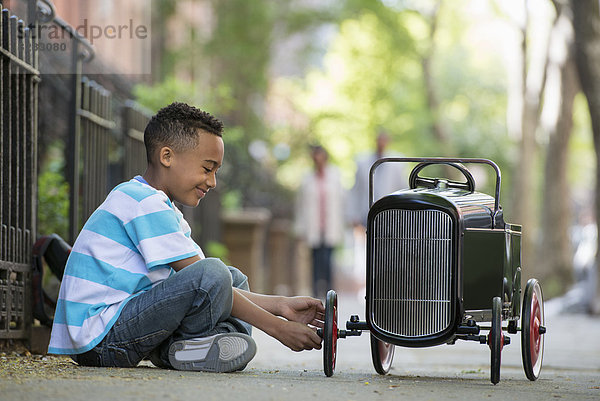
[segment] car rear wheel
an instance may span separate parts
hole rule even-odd
[[[521,347],[524,370],[526,375],[529,380],[534,381],[538,378],[541,370],[544,346],[544,339],[543,335],[546,331],[545,325],[543,301],[542,289],[539,283],[536,279],[530,279],[525,287],[522,310],[521,321]]]
[[[371,352],[373,364],[375,369],[379,374],[384,375],[388,373],[390,369],[393,359],[395,348],[393,344],[387,343],[382,341],[378,339],[372,334],[370,340],[371,346]]]

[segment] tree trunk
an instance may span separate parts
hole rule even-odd
[[[512,205],[514,222],[523,226],[522,250],[522,266],[524,278],[535,274],[537,266],[535,255],[538,222],[536,216],[535,197],[536,189],[534,177],[538,152],[538,148],[535,136],[539,120],[541,91],[544,86],[547,58],[540,63],[532,64],[530,68],[527,67],[528,53],[527,38],[528,16],[528,2],[524,3],[526,18],[522,28],[521,52],[522,64],[522,103],[521,126],[521,139],[519,151],[519,159],[515,179]]]
[[[555,127],[550,133],[550,138],[545,165],[545,180],[543,202],[542,206],[543,210],[541,223],[542,231],[541,261],[543,266],[543,274],[538,277],[543,280],[551,276],[553,280],[557,281],[557,288],[562,293],[572,281],[573,270],[572,261],[572,249],[569,236],[569,230],[572,220],[570,197],[564,195],[570,193],[567,178],[568,152],[568,145],[573,125],[573,102],[578,90],[578,81],[574,63],[571,59],[561,70],[561,106]]]
[[[519,155],[518,170],[515,175],[515,186],[514,195],[515,199],[513,203],[514,212],[514,221],[523,226],[522,251],[522,266],[524,273],[531,275],[536,273],[535,253],[536,241],[535,241],[537,229],[536,209],[534,204],[536,188],[534,184],[533,174],[535,170],[537,154],[537,145],[535,137],[539,116],[539,104],[535,101],[525,100],[528,96],[524,96],[524,101],[522,115],[522,137],[519,150]]]
[[[551,34],[552,50],[549,57],[545,94],[546,100],[542,120],[548,120],[546,112],[550,110],[552,121],[548,122],[544,128],[548,129],[549,141],[545,164],[544,184],[542,208],[541,235],[542,240],[538,259],[541,265],[536,276],[549,284],[549,288],[558,293],[565,292],[573,277],[572,252],[569,234],[569,228],[571,224],[571,210],[570,197],[564,195],[570,193],[567,178],[568,156],[568,145],[573,126],[573,105],[575,97],[579,90],[579,85],[576,67],[573,58],[574,52],[572,11],[568,5],[557,4],[557,16]]]
[[[595,201],[596,221],[600,216],[600,98],[600,5],[598,0],[570,0],[573,9],[575,34],[576,62],[582,89],[587,99],[591,122],[597,159],[596,166],[596,186],[595,191],[596,197]],[[597,284],[595,312],[600,313],[600,275],[596,274]],[[597,253],[596,268],[597,274],[600,263],[600,252]],[[600,250],[600,236],[598,236],[599,246]]]
[[[429,33],[428,37],[429,41],[427,48],[423,53],[421,62],[424,82],[426,99],[430,116],[430,128],[434,137],[438,141],[440,152],[444,152],[443,156],[455,156],[449,133],[441,121],[440,103],[436,87],[431,69],[435,47],[435,38],[438,22],[439,9],[441,1],[438,0],[428,16],[429,22]],[[447,168],[444,172],[453,174],[452,168]]]

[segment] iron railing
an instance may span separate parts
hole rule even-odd
[[[35,24],[26,27],[24,22],[4,9],[0,21],[0,95],[0,164],[2,169],[0,176],[0,339],[28,338],[31,319],[31,279],[32,245],[36,235],[37,164],[37,94],[40,77],[37,59],[37,39],[34,34]]]
[[[37,35],[38,17],[45,23],[53,23],[68,33],[72,41],[69,112],[68,121],[68,145],[65,152],[67,179],[70,185],[69,239],[72,244],[82,225],[105,197],[109,189],[109,153],[116,125],[113,110],[112,94],[100,85],[84,77],[82,65],[94,56],[94,51],[86,40],[57,15],[50,0],[27,0],[28,25],[6,10],[2,10],[0,21],[0,244],[0,339],[29,339],[32,319],[32,247],[38,233],[36,227],[37,203],[38,84],[41,79]],[[118,180],[130,176],[132,171],[143,173],[140,162],[146,162],[142,143],[122,144],[125,149],[120,153],[127,170],[120,168]],[[137,110],[138,114],[127,114],[127,132],[142,131],[148,118],[130,101],[125,110]]]
[[[75,172],[81,170],[82,174],[77,175],[77,187],[81,188],[81,213],[77,214],[77,224],[72,227],[77,229],[76,235],[84,222],[88,219],[93,212],[104,200],[108,192],[109,156],[109,142],[112,130],[116,123],[112,120],[111,93],[93,81],[89,81],[86,77],[82,77],[81,88],[81,104],[77,111],[79,122],[76,134],[80,136],[80,147],[73,155],[73,159],[80,157],[81,169],[74,165]],[[77,212],[79,204],[76,199],[72,208]],[[74,195],[79,195],[74,191]]]
[[[143,136],[145,128],[151,116],[149,112],[140,107],[136,102],[131,101],[127,101],[122,110],[122,125],[123,129],[122,136],[122,144],[124,152],[122,174],[123,179],[128,179],[144,173],[147,166],[147,162]]]

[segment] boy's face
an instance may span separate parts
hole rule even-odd
[[[161,151],[161,163],[165,166],[169,166],[166,170],[166,181],[164,185],[164,190],[169,198],[179,202],[186,206],[195,207],[208,191],[216,186],[216,173],[222,164],[224,153],[224,144],[222,138],[216,135],[199,130],[198,139],[198,144],[195,148],[177,152],[172,152],[166,156]]]

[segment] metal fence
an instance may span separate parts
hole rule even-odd
[[[75,130],[72,131],[69,139],[70,147],[69,155],[70,159],[69,168],[71,198],[70,209],[70,239],[72,244],[83,224],[106,197],[108,189],[109,159],[108,155],[111,132],[116,125],[112,118],[111,93],[93,81],[89,80],[85,77],[81,77],[79,93],[80,100],[79,105],[72,115],[75,120]]]
[[[63,97],[68,92],[68,145],[65,150],[66,174],[70,189],[69,232],[68,242],[73,243],[84,223],[105,198],[115,180],[122,181],[144,172],[147,164],[142,135],[151,114],[132,101],[117,106],[110,91],[83,75],[83,64],[95,55],[91,45],[69,25],[57,16],[51,2],[47,0],[41,0],[45,7],[40,9],[38,0],[26,0],[28,19],[28,25],[3,9],[0,22],[0,181],[0,339],[29,339],[32,318],[32,292],[31,287],[32,265],[32,246],[38,234],[36,229],[37,201],[38,84],[41,80],[38,53],[37,18],[46,23],[53,23],[68,33],[72,43],[70,83],[65,83],[61,88]],[[186,217],[194,227],[194,238],[201,246],[220,239],[220,205],[218,193],[213,193],[200,209],[184,209]],[[119,154],[118,161],[110,165],[111,154]]]
[[[2,170],[0,174],[0,321],[0,339],[26,338],[30,327],[31,305],[31,281],[32,243],[36,236],[37,140],[37,87],[40,77],[37,62],[37,42],[35,36],[22,20],[10,15],[9,10],[2,10],[0,25],[1,44],[0,49],[0,103],[0,163]]]
[[[122,110],[122,120],[123,124],[122,139],[122,144],[124,152],[122,175],[123,179],[127,179],[139,174],[143,174],[146,169],[147,165],[146,155],[143,137],[145,128],[151,116],[149,112],[143,109],[136,103],[128,100]]]
[[[31,288],[32,262],[32,245],[36,238],[38,107],[38,84],[41,80],[36,32],[38,11],[38,3],[34,0],[27,0],[29,25],[3,9],[0,21],[0,207],[0,339],[29,339],[32,319],[32,292]],[[71,72],[69,88],[68,143],[65,154],[67,165],[66,173],[70,188],[69,239],[72,244],[82,225],[108,194],[110,173],[109,153],[115,146],[122,146],[118,180],[142,173],[146,167],[142,133],[149,116],[135,102],[129,101],[121,112],[113,112],[117,107],[113,101],[111,92],[82,74],[82,64],[93,57],[93,50],[87,41],[56,15],[51,3],[44,1],[48,12],[40,14],[45,22],[52,22],[69,33],[72,39]],[[123,116],[122,133],[116,130],[115,116]]]

